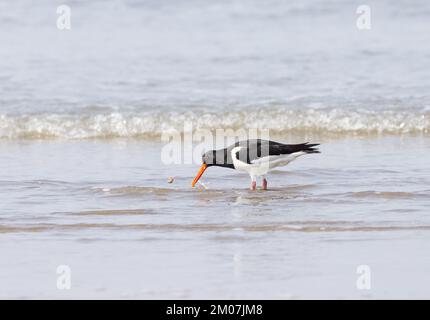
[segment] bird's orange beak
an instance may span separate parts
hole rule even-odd
[[[207,166],[204,162],[200,168],[197,174],[192,183],[192,186],[193,188],[203,174],[207,167]]]

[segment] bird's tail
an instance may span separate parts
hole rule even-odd
[[[319,144],[310,144],[307,142],[302,144],[290,145],[290,147],[295,150],[292,152],[298,152],[313,153],[320,153],[320,152],[317,147],[316,149],[315,147],[319,146]]]

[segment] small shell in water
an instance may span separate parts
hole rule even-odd
[[[174,182],[174,178],[172,177],[168,177],[167,182],[170,184]]]

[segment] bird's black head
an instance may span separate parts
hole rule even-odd
[[[221,149],[219,150],[212,150],[205,152],[202,156],[202,163],[207,165],[207,167],[212,166],[217,166],[229,168],[234,168],[233,165],[231,157],[229,154],[227,149]]]

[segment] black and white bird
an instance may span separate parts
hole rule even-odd
[[[256,190],[257,184],[257,177],[262,177],[262,189],[267,191],[267,185],[266,174],[271,170],[277,167],[284,166],[288,164],[300,156],[313,153],[319,153],[319,150],[315,147],[319,145],[306,143],[298,144],[285,144],[269,140],[255,139],[237,142],[225,149],[213,150],[204,153],[202,157],[202,166],[191,184],[193,188],[206,169],[211,166],[216,166],[234,169],[246,172],[251,176],[251,190]]]

